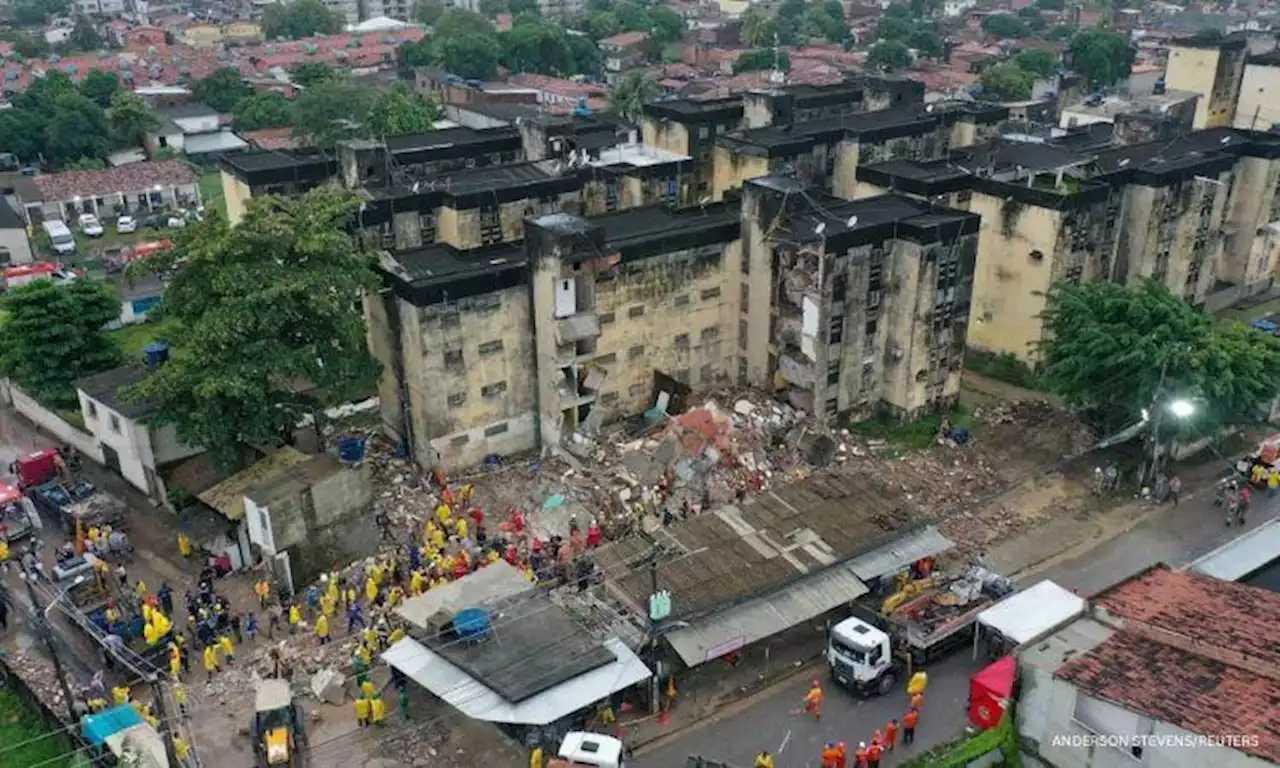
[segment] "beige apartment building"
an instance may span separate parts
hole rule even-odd
[[[1192,128],[1201,129],[1233,126],[1237,117],[1237,108],[1242,96],[1242,85],[1248,54],[1246,35],[1238,34],[1215,39],[1206,39],[1195,36],[1179,38],[1170,44],[1165,73],[1165,85],[1170,90],[1191,92],[1199,95]]]

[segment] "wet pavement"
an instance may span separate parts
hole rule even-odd
[[[687,757],[696,755],[726,762],[733,768],[748,768],[761,748],[775,752],[777,768],[805,768],[818,765],[823,743],[833,738],[853,745],[904,711],[906,694],[902,689],[885,698],[862,700],[830,686],[824,666],[814,665],[702,722],[642,747],[635,761],[627,763],[635,768],[669,768],[683,765]],[[1245,527],[1227,528],[1219,511],[1206,499],[1187,499],[1176,509],[1166,504],[1131,530],[1078,557],[1027,577],[1026,585],[1047,578],[1087,596],[1159,562],[1181,567],[1244,532],[1280,515],[1280,497],[1255,496],[1254,508]],[[962,651],[929,667],[930,683],[915,750],[901,750],[881,763],[883,767],[897,765],[921,751],[954,738],[965,728],[969,676],[983,665]],[[822,680],[828,694],[821,724],[794,714],[812,678]]]

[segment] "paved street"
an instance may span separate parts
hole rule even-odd
[[[824,668],[817,667],[762,692],[718,716],[642,749],[634,764],[638,768],[677,768],[692,754],[727,762],[735,768],[748,768],[759,749],[774,751],[778,768],[809,768],[818,765],[823,742],[839,738],[852,745],[904,711],[906,696],[902,690],[887,698],[864,701],[830,686]],[[1209,504],[1207,491],[1202,499],[1185,500],[1177,510],[1166,507],[1130,531],[1081,556],[1028,578],[1031,583],[1047,577],[1087,595],[1102,589],[1160,560],[1175,566],[1184,565],[1241,533],[1241,528],[1225,528],[1221,514]],[[969,675],[982,665],[962,652],[930,667],[930,684],[915,751],[902,751],[881,764],[890,767],[959,733],[965,725]],[[798,708],[811,678],[822,679],[828,693],[822,724],[791,713]],[[1258,496],[1247,527],[1255,527],[1280,514],[1280,499]]]

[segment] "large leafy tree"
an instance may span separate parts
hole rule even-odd
[[[87,73],[80,83],[79,88],[82,94],[104,109],[110,106],[113,96],[122,88],[118,76],[114,73],[103,70],[94,69]]]
[[[760,46],[772,43],[774,32],[773,21],[761,11],[753,7],[746,10],[741,17],[741,29],[740,36],[744,44],[751,46]]]
[[[1040,78],[1048,78],[1058,69],[1058,62],[1055,56],[1047,51],[1041,50],[1025,50],[1014,56],[1012,60],[1019,68]]]
[[[1031,36],[1031,31],[1027,23],[1021,19],[1010,15],[997,14],[985,17],[981,24],[982,29],[991,37],[1002,39],[1019,39]]]
[[[86,17],[80,15],[76,20],[66,42],[69,49],[77,51],[94,51],[104,47],[104,42],[93,23]]]
[[[612,89],[610,102],[612,111],[634,124],[639,123],[644,104],[654,99],[655,93],[654,84],[640,71],[636,70],[627,73],[619,83]]]
[[[598,40],[618,34],[621,30],[621,24],[616,14],[609,11],[596,11],[587,15],[583,22],[584,31],[594,40]]]
[[[120,363],[118,346],[102,331],[105,325],[119,317],[120,303],[107,285],[87,279],[60,285],[47,280],[39,280],[12,289],[0,303],[7,316],[0,328],[0,360],[7,374],[45,404],[58,408],[77,408],[77,398],[73,383],[79,378],[109,369]]]
[[[414,68],[430,66],[436,59],[434,47],[430,38],[424,37],[421,41],[403,43],[396,48],[396,54],[398,69],[402,77],[411,78]]]
[[[664,6],[655,6],[649,10],[649,27],[646,31],[657,41],[661,43],[667,43],[679,41],[683,38],[686,29],[684,20],[673,10]]]
[[[891,39],[877,43],[871,50],[867,59],[867,66],[872,67],[878,67],[889,71],[903,69],[911,65],[912,59],[908,46],[900,40]]]
[[[339,79],[343,76],[336,70],[324,62],[316,61],[308,61],[293,67],[290,71],[290,78],[296,83],[304,87],[310,87],[322,82]]]
[[[236,69],[227,66],[216,70],[206,77],[195,82],[192,89],[194,99],[221,113],[232,113],[239,102],[252,94],[252,89]]]
[[[368,389],[379,373],[368,351],[361,302],[364,293],[378,286],[370,255],[360,250],[347,233],[359,203],[354,193],[325,186],[298,198],[268,197],[251,201],[242,223],[232,228],[218,215],[179,235],[174,248],[155,258],[155,267],[163,269],[185,262],[167,289],[161,315],[173,319],[172,358],[128,393],[129,398],[154,398],[161,404],[153,419],[158,424],[173,424],[185,443],[205,446],[223,466],[233,467],[241,445],[278,446],[304,417]]]
[[[53,16],[66,15],[70,9],[70,0],[22,0],[14,3],[11,10],[13,19],[21,26],[42,26],[49,22]]]
[[[249,131],[289,126],[293,117],[290,102],[281,94],[271,91],[260,91],[239,102],[233,110],[233,125],[237,130]]]
[[[79,92],[73,91],[58,96],[53,100],[51,112],[45,125],[45,157],[52,165],[62,165],[80,158],[105,158],[111,148],[105,111]]]
[[[485,79],[495,74],[501,54],[501,48],[493,35],[469,33],[456,37],[444,38],[439,46],[441,61],[447,70],[464,78],[473,79]]]
[[[490,21],[479,14],[461,9],[450,9],[441,16],[437,21],[434,28],[434,36],[436,40],[441,42],[471,34],[490,36],[496,35],[496,31]]]
[[[414,16],[418,22],[427,25],[434,25],[444,13],[445,9],[442,0],[419,0],[414,7]]]
[[[738,73],[754,71],[765,71],[772,70],[776,67],[781,71],[785,72],[790,70],[790,62],[789,55],[784,51],[776,51],[772,49],[760,49],[742,53],[734,63],[734,72]]]
[[[119,147],[132,147],[141,143],[146,133],[158,127],[162,123],[149,105],[133,92],[120,90],[114,94],[106,115],[113,143]]]
[[[987,68],[983,73],[981,80],[984,95],[989,95],[1003,101],[1019,101],[1031,98],[1033,91],[1035,75],[1024,70],[1013,63],[1005,62]]]
[[[906,42],[912,48],[922,57],[933,59],[939,59],[943,53],[943,45],[941,40],[932,32],[926,29],[917,29]]]
[[[1096,30],[1085,30],[1070,40],[1069,49],[1071,68],[1083,76],[1091,88],[1105,87],[1116,83],[1128,76],[1137,53],[1122,36],[1113,33]]]
[[[305,90],[294,100],[292,127],[295,135],[311,146],[331,148],[339,141],[366,136],[368,115],[373,106],[376,95],[367,89],[347,81],[331,81]]]
[[[344,20],[318,0],[293,0],[286,5],[275,3],[266,7],[263,12],[262,22],[264,35],[270,39],[296,39],[313,36],[317,34],[333,34],[341,31]]]
[[[1199,428],[1252,420],[1259,405],[1271,400],[1280,388],[1280,341],[1240,324],[1223,325],[1151,280],[1131,288],[1104,281],[1056,284],[1047,295],[1047,306],[1042,316],[1046,340],[1040,345],[1043,379],[1070,404],[1087,409],[1105,426],[1112,429],[1132,421],[1155,400],[1163,376],[1163,397],[1201,398],[1204,402],[1197,418]]]
[[[369,114],[369,132],[374,136],[385,137],[424,134],[433,130],[434,123],[444,117],[438,105],[421,97],[406,87],[399,86],[387,90],[379,95]]]

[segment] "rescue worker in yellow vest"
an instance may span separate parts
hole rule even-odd
[[[315,633],[319,641],[319,645],[325,645],[330,641],[328,619],[325,615],[322,614],[316,618],[315,627]]]
[[[203,662],[207,675],[207,679],[211,681],[213,675],[219,668],[216,650],[213,645],[209,645],[204,648],[203,655]]]
[[[768,751],[762,751],[755,759],[753,766],[753,768],[775,768],[775,764],[773,758]]]
[[[361,729],[368,727],[370,715],[371,705],[369,700],[361,696],[355,700],[354,705],[358,725]]]
[[[928,683],[928,676],[925,671],[921,670],[913,674],[908,683],[907,691],[909,695],[914,696],[918,694],[922,694],[926,691]]]
[[[127,686],[118,686],[112,688],[113,697],[115,705],[122,705],[127,703],[130,698],[130,688]]]
[[[181,736],[173,735],[173,742],[174,752],[180,764],[184,766],[189,764],[190,756],[190,747]]]
[[[226,657],[227,662],[230,663],[234,661],[234,647],[229,635],[223,635],[219,638],[218,643],[219,649]]]
[[[177,542],[180,554],[184,559],[190,557],[192,553],[192,545],[190,539],[183,533],[178,534]]]
[[[381,725],[385,717],[385,704],[380,695],[376,695],[371,700],[371,717],[373,725]]]
[[[540,746],[536,746],[531,752],[529,764],[530,768],[543,768],[544,753]]]

